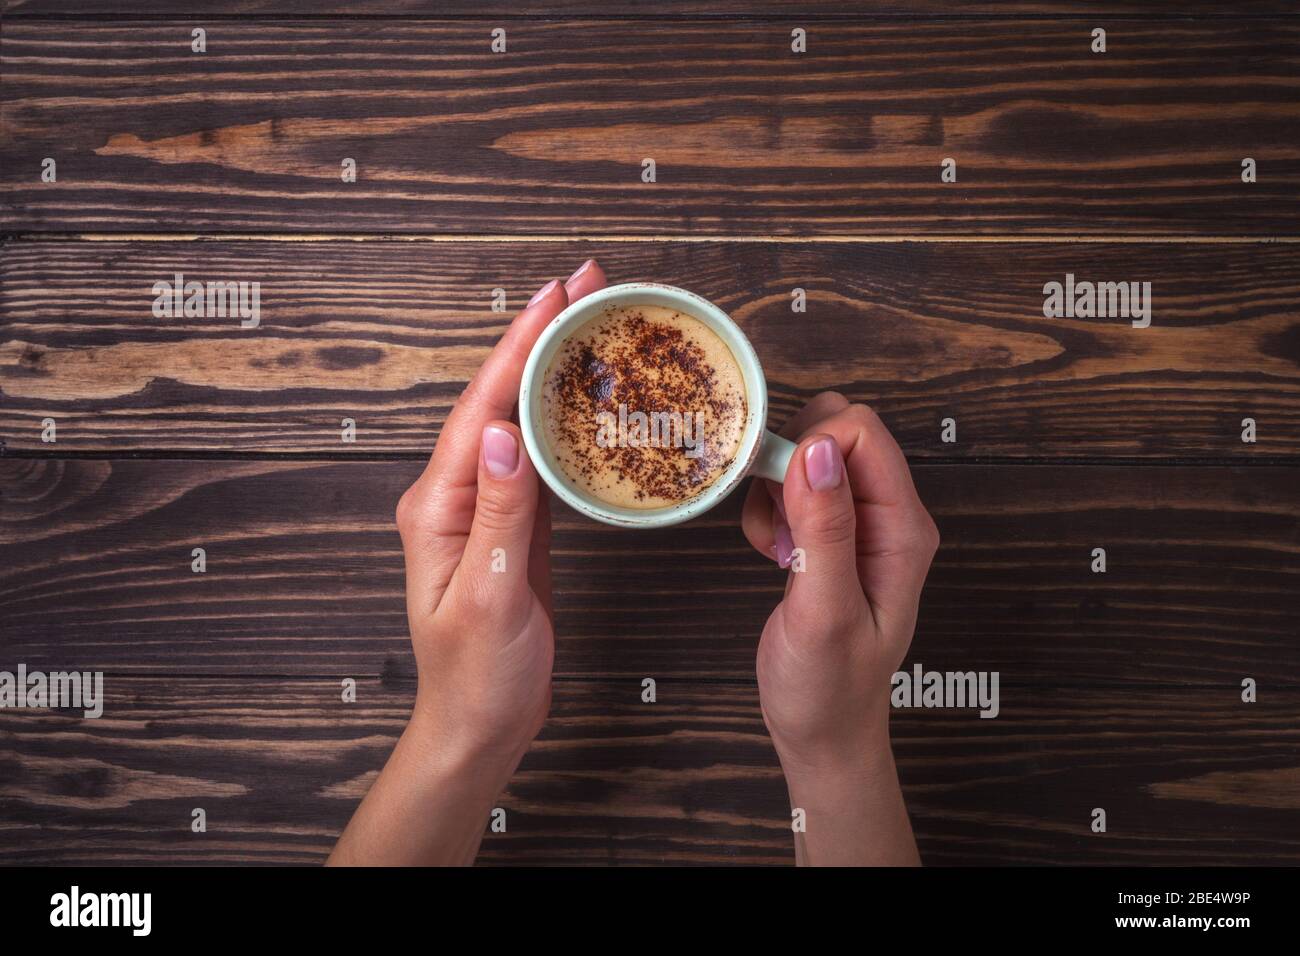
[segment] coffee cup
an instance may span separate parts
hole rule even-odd
[[[722,501],[746,477],[751,475],[782,482],[796,445],[766,429],[767,389],[761,366],[749,340],[723,310],[702,297],[683,289],[656,283],[629,283],[601,289],[568,306],[542,331],[527,360],[519,392],[519,418],[526,449],[539,475],[561,500],[576,511],[601,522],[621,527],[654,528],[670,526],[698,517]],[[599,498],[562,468],[547,425],[548,404],[543,400],[545,378],[566,341],[594,320],[614,310],[638,307],[667,309],[699,322],[727,347],[744,384],[744,410],[734,454],[707,487],[679,501],[659,507],[626,507]]]

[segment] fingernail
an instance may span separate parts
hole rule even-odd
[[[791,563],[794,548],[794,544],[790,527],[784,517],[778,512],[773,515],[776,556],[779,568],[787,568]]]
[[[484,428],[482,436],[483,453],[486,467],[490,475],[495,478],[505,478],[513,474],[518,466],[519,456],[518,442],[511,431],[495,426],[488,425]]]
[[[589,258],[566,280],[566,284],[575,280],[585,273],[595,262],[594,258]]]
[[[828,491],[837,488],[841,481],[843,469],[842,457],[836,442],[830,436],[818,439],[808,446],[805,452],[805,466],[808,483],[813,491]]]
[[[532,306],[543,299],[559,285],[559,279],[554,279],[542,287],[529,301],[528,306]]]

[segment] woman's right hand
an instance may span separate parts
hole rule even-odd
[[[916,863],[916,853],[896,780],[888,734],[891,679],[905,657],[916,623],[920,593],[939,541],[937,527],[917,495],[904,455],[876,413],[831,391],[817,396],[781,430],[798,445],[783,483],[754,482],[744,507],[743,528],[753,546],[791,570],[784,598],[768,618],[758,649],[757,672],[763,716],[785,770],[794,806],[806,804],[808,839],[799,842],[803,862]],[[893,819],[892,831],[862,832],[852,826],[855,809],[861,824]],[[861,817],[861,800],[874,804],[870,817]]]

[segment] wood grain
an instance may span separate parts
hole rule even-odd
[[[320,863],[401,732],[415,690],[393,507],[436,439],[448,409],[515,311],[540,284],[596,255],[615,281],[656,279],[698,290],[730,311],[755,343],[770,378],[774,424],[826,387],[874,405],[901,441],[943,536],[907,667],[1000,672],[1000,717],[981,721],[974,711],[895,711],[892,738],[923,857],[928,864],[1300,864],[1300,560],[1300,245],[1266,240],[1300,237],[1300,22],[1293,4],[949,0],[818,0],[795,8],[762,0],[643,4],[295,0],[0,0],[0,668],[106,670],[105,717],[0,709],[0,864]],[[754,644],[785,576],[743,542],[737,497],[688,527],[631,535],[556,510],[557,676],[551,718],[502,798],[510,830],[484,839],[486,864],[791,864],[788,800],[754,687]],[[262,283],[263,326],[244,332],[233,319],[154,319],[151,285],[173,276]],[[1044,319],[1042,286],[1069,273],[1096,281],[1151,281],[1156,308],[1149,330],[1124,319]],[[494,26],[508,27],[510,54],[488,53]],[[809,54],[790,54],[792,27],[808,27]],[[1107,28],[1109,53],[1088,52],[1092,27]],[[358,703],[340,702],[340,678],[360,680]],[[208,30],[208,53],[188,52],[194,25]],[[1240,702],[1241,678],[1259,681],[1259,703]],[[1089,573],[1092,548],[1107,548],[1107,574]],[[939,183],[939,162],[958,160],[958,183]],[[339,181],[342,157],[358,160],[359,182]],[[943,417],[957,419],[958,443],[938,441]],[[792,288],[808,290],[808,314],[790,312]],[[642,158],[657,159],[658,183],[639,182]],[[58,183],[39,182],[45,156],[58,159]],[[358,421],[356,444],[338,440],[342,417]],[[1259,182],[1240,182],[1244,156],[1258,160]],[[191,573],[191,548],[207,549],[208,572]],[[1244,417],[1257,419],[1259,443],[1240,442]],[[189,832],[195,806],[208,811],[208,833]],[[58,443],[39,441],[44,417],[58,421]],[[656,704],[639,700],[644,676],[658,680]],[[1108,812],[1106,835],[1087,828],[1096,806]],[[508,291],[508,315],[489,309],[496,287]]]
[[[1127,21],[1111,24],[1106,55],[1090,53],[1092,21],[941,20],[842,22],[811,28],[809,54],[793,55],[786,22],[664,20],[649,31],[636,21],[520,21],[511,25],[508,55],[489,52],[491,21],[222,21],[209,24],[207,54],[190,53],[190,23],[16,20],[6,24],[0,54],[4,80],[0,162],[8,231],[319,231],[609,235],[1143,234],[1296,235],[1299,222],[1300,21],[1243,18],[1230,20]],[[940,183],[940,162],[950,156],[958,161],[958,182]],[[42,158],[58,159],[58,183],[39,181]],[[1241,183],[1242,157],[1259,162],[1258,183]],[[359,180],[341,183],[342,158],[357,159]],[[646,157],[658,163],[656,184],[639,178]]]
[[[336,463],[0,459],[0,638],[9,655],[34,667],[142,673],[395,677],[413,674],[405,617],[403,565],[392,509],[422,466],[416,462]],[[1245,677],[1300,685],[1300,533],[1296,468],[919,466],[914,470],[919,489],[945,540],[929,578],[909,662],[943,670],[1001,670],[1005,682],[1167,682],[1233,688]],[[739,530],[739,495],[682,528],[636,533],[598,525],[557,506],[554,554],[558,675],[753,679],[756,640],[783,591],[785,574],[749,547]],[[1108,572],[1090,572],[1092,548],[1107,548]],[[190,571],[192,548],[206,548],[207,572]]]
[[[797,243],[157,242],[7,242],[0,261],[0,433],[10,452],[153,451],[307,452],[333,454],[427,454],[451,405],[514,314],[540,285],[595,255],[614,282],[658,279],[699,291],[729,311],[754,342],[769,380],[772,422],[780,423],[820,390],[833,388],[876,408],[909,454],[917,458],[1140,456],[1256,459],[1300,455],[1300,244]],[[255,281],[261,283],[261,326],[245,331],[237,318],[154,318],[152,285],[177,273],[202,281]],[[1043,318],[1043,286],[1070,273],[1090,281],[1149,281],[1153,302],[1151,328],[1136,329],[1127,318]],[[339,423],[348,416],[357,422],[357,442],[343,445]],[[1257,421],[1258,443],[1241,442],[1242,418]],[[57,420],[57,445],[41,443],[44,418]],[[791,312],[791,289],[806,289],[807,313]],[[942,443],[940,421],[957,420],[957,443]],[[507,291],[507,315],[491,311],[495,287]]]
[[[1144,0],[1140,3],[1100,2],[1093,0],[801,0],[796,10],[781,0],[713,0],[705,7],[690,0],[658,0],[650,11],[642,0],[552,0],[546,3],[489,0],[232,0],[0,0],[0,7],[7,15],[39,17],[162,18],[205,15],[222,18],[270,16],[313,17],[334,15],[393,18],[406,16],[519,18],[524,17],[636,17],[656,20],[679,17],[695,20],[753,17],[786,19],[941,16],[998,16],[1010,18],[1084,14],[1109,17],[1222,15],[1225,7],[1216,0]],[[1294,15],[1294,6],[1284,0],[1240,0],[1230,8],[1233,15]]]
[[[900,772],[924,861],[933,864],[1205,864],[1297,864],[1300,845],[1291,823],[1300,805],[1293,783],[1300,768],[1300,694],[1265,691],[1257,704],[1243,704],[1230,689],[1222,694],[1192,689],[1106,689],[1053,691],[1027,688],[1003,692],[1003,713],[994,721],[955,711],[895,711],[893,733]],[[48,712],[0,711],[0,862],[7,864],[320,863],[382,764],[409,712],[413,688],[361,682],[357,704],[341,704],[338,684],[326,681],[108,678],[105,715],[97,721]],[[486,835],[481,858],[486,863],[580,864],[791,864],[788,799],[752,685],[660,683],[656,704],[641,703],[639,682],[557,682],[550,720],[498,803],[507,812],[507,833]],[[1108,809],[1108,833],[1095,836],[1088,827],[1094,806]],[[208,832],[194,835],[188,827],[195,806],[207,811]]]

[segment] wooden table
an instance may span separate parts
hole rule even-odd
[[[875,406],[902,444],[943,535],[907,667],[1000,672],[1001,712],[898,710],[893,725],[901,773],[925,861],[932,863],[1300,863],[1300,534],[1300,20],[1287,2],[1163,4],[838,2],[715,1],[703,17],[681,2],[445,3],[363,0],[9,0],[3,21],[0,302],[0,668],[105,671],[105,716],[0,710],[0,861],[7,863],[314,863],[323,859],[402,728],[414,689],[393,505],[429,453],[450,404],[531,291],[595,255],[614,281],[658,279],[699,291],[729,310],[753,340],[769,374],[775,424],[827,387]],[[484,838],[490,863],[791,863],[789,801],[758,710],[753,648],[785,576],[743,542],[737,498],[686,528],[631,535],[558,512],[554,551],[558,638],[553,715],[504,795],[508,832]],[[154,317],[152,285],[180,273],[192,280],[260,282],[260,325],[220,316]],[[1044,317],[1044,284],[1076,280],[1152,283],[1152,323],[1139,329],[1125,316]],[[641,703],[642,678],[656,678],[658,702]],[[191,832],[193,808],[206,810],[207,833]],[[1107,810],[1107,833],[1090,830],[1095,807]]]

